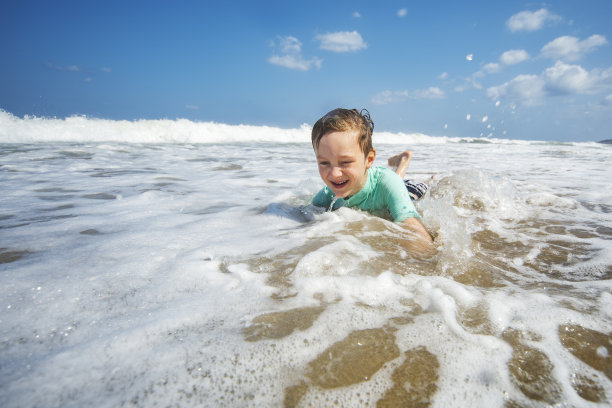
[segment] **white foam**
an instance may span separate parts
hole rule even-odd
[[[20,118],[0,108],[0,143],[78,142],[107,142],[130,143],[191,143],[196,144],[262,142],[285,143],[310,143],[311,124],[303,124],[298,128],[289,129],[267,126],[257,126],[244,124],[230,125],[221,123],[192,121],[187,119],[127,120],[113,120],[94,118],[83,116],[72,116],[65,118],[51,118],[27,116]],[[431,144],[475,142],[482,138],[474,137],[463,138],[442,136],[431,136],[420,133],[413,133],[376,131],[375,140],[379,144],[394,144],[411,145],[423,143]],[[530,144],[547,142],[489,138],[487,142],[507,144]],[[484,116],[482,122],[488,121],[488,116]],[[471,115],[467,114],[466,119],[470,120]]]
[[[0,400],[3,406],[85,405],[280,406],[286,387],[305,381],[309,362],[354,331],[392,326],[400,355],[366,381],[347,387],[327,390],[311,385],[302,403],[340,400],[345,406],[374,405],[392,384],[392,373],[404,360],[404,352],[422,346],[437,357],[440,367],[432,406],[502,406],[509,398],[528,407],[532,402],[513,383],[507,365],[513,350],[501,335],[508,328],[534,334],[526,344],[547,354],[564,399],[574,406],[588,406],[572,388],[571,375],[585,373],[612,396],[612,382],[576,358],[559,341],[558,326],[576,323],[605,334],[612,330],[612,286],[603,277],[612,258],[609,242],[611,197],[607,177],[610,150],[585,144],[566,145],[496,142],[481,144],[425,138],[410,147],[415,154],[409,173],[412,179],[429,182],[430,190],[417,206],[441,250],[432,261],[415,260],[401,247],[402,231],[395,224],[349,208],[325,213],[307,204],[321,186],[310,144],[270,143],[169,143],[182,130],[201,125],[169,120],[171,137],[155,136],[162,144],[125,144],[110,139],[99,144],[87,140],[134,126],[133,140],[143,143],[147,129],[160,125],[152,122],[106,123],[84,118],[74,121],[8,118],[17,122],[17,141],[45,141],[58,129],[78,142],[3,145],[0,184],[0,248],[24,252],[21,259],[0,265],[0,339],[2,346]],[[243,332],[259,315],[321,305],[325,308],[309,328],[296,329],[285,337],[246,341]],[[461,280],[462,275],[472,272],[475,262],[487,263],[494,286]],[[461,320],[464,312],[476,309],[488,323],[486,332],[475,330]],[[379,163],[406,147],[403,139],[396,144],[378,146]],[[575,252],[566,264],[545,260],[564,244]],[[485,231],[501,249],[484,252],[474,237]],[[511,247],[517,242],[526,246],[518,255]],[[602,359],[608,357],[602,348],[594,350]],[[236,138],[250,139],[247,130]],[[398,316],[412,323],[396,323]],[[28,133],[27,126],[41,127]],[[77,123],[86,127],[78,134]]]

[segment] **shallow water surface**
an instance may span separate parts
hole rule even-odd
[[[452,143],[410,145],[415,154],[409,173],[413,179],[429,183],[428,194],[416,204],[439,249],[432,258],[416,257],[403,247],[410,235],[392,222],[346,208],[329,213],[308,204],[321,185],[311,147],[306,144],[138,144],[77,142],[0,145],[0,404],[4,407],[47,406],[379,406],[598,407],[612,402],[612,193],[609,187],[609,146],[536,144]],[[377,165],[407,146],[379,144]]]

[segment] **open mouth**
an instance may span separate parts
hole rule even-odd
[[[348,180],[344,180],[346,181],[337,182],[331,181],[331,182],[335,187],[340,188],[341,188],[348,183]]]

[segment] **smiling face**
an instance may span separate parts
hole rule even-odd
[[[318,164],[319,173],[322,179],[337,197],[344,198],[354,195],[362,189],[367,180],[367,171],[371,166],[375,158],[375,150],[371,150],[366,156],[362,150],[358,142],[359,131],[355,130],[349,130],[347,131],[332,131],[325,134],[321,139],[317,148],[315,148],[315,152]]]

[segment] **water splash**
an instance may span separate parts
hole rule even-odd
[[[334,206],[336,202],[339,198],[340,197],[335,196],[334,197],[331,202],[329,208],[328,206],[327,212],[329,212],[333,211]]]

